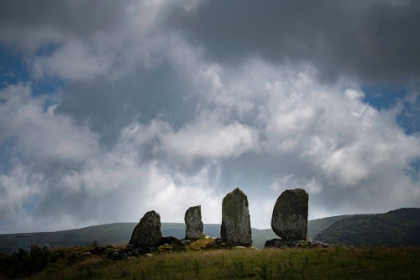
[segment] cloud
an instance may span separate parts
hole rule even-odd
[[[7,219],[22,214],[24,206],[24,202],[28,201],[32,196],[38,194],[40,190],[40,186],[39,184],[42,180],[42,174],[35,174],[29,175],[26,170],[24,166],[17,164],[8,175],[4,175],[4,174],[0,176],[0,192],[2,193],[0,201],[0,220]]]
[[[55,223],[50,229],[63,227],[60,217],[65,216],[66,226],[85,225],[97,219],[110,222],[120,219],[132,221],[138,219],[138,214],[147,211],[151,208],[159,210],[172,220],[182,221],[184,211],[192,200],[208,209],[213,209],[218,198],[218,194],[212,195],[211,186],[206,184],[207,166],[202,167],[196,176],[188,177],[165,167],[164,162],[144,161],[143,157],[152,137],[178,137],[176,133],[168,136],[165,130],[174,131],[169,124],[157,120],[148,126],[134,124],[124,129],[118,142],[113,149],[106,151],[99,145],[96,134],[90,131],[89,127],[75,124],[70,117],[54,113],[55,104],[44,111],[42,98],[32,97],[30,85],[20,84],[4,88],[0,93],[2,102],[0,108],[1,119],[10,121],[2,123],[2,142],[9,138],[15,139],[13,144],[15,152],[10,158],[9,172],[1,176],[1,191],[6,194],[1,204],[3,224],[19,217],[34,228],[39,229],[51,222]],[[128,199],[125,195],[129,195],[131,203],[114,214],[109,215],[103,220],[103,213],[115,199],[116,206]],[[241,131],[242,127],[235,125],[221,129],[222,133],[234,129]],[[21,224],[11,228],[4,227],[5,231],[16,230],[24,230]],[[209,222],[215,223],[218,216],[204,215]],[[35,226],[33,221],[37,218],[42,218],[43,222]],[[25,207],[27,203],[32,204],[31,211],[27,213]],[[156,149],[164,150],[163,146],[152,142]],[[168,208],[168,201],[180,201],[173,204],[173,208]],[[138,203],[139,207],[130,208]],[[245,129],[245,136],[250,137]],[[94,205],[94,210],[88,207]]]
[[[3,43],[17,48],[26,52],[32,52],[36,51],[41,47],[47,44],[60,44],[64,40],[70,37],[75,38],[81,36],[92,36],[110,29],[119,30],[125,23],[126,15],[131,11],[127,8],[135,4],[135,1],[126,1],[124,6],[112,1],[101,2],[101,4],[97,1],[77,2],[67,1],[58,2],[49,0],[45,0],[34,3],[27,3],[24,1],[11,1],[7,0],[2,2],[0,32],[0,39]]]
[[[310,218],[342,214],[386,211],[397,207],[419,206],[420,189],[417,164],[420,158],[420,139],[414,121],[412,133],[408,133],[400,124],[416,114],[419,100],[416,80],[419,74],[414,49],[418,42],[408,21],[417,22],[417,4],[413,1],[368,1],[357,3],[321,1],[315,6],[300,1],[264,2],[244,1],[240,6],[218,1],[188,1],[175,2],[169,1],[127,1],[123,3],[86,1],[82,3],[47,1],[27,4],[9,1],[3,2],[0,11],[0,42],[20,55],[31,80],[5,85],[0,90],[0,153],[3,159],[0,171],[0,224],[3,232],[61,229],[103,223],[139,220],[144,213],[153,209],[160,213],[163,221],[181,223],[188,207],[201,204],[205,223],[218,223],[221,219],[221,201],[225,194],[238,187],[247,193],[250,203],[252,226],[268,229],[275,200],[284,189],[303,187],[310,193]],[[367,104],[363,84],[389,78],[389,82],[410,80],[411,91],[392,106],[380,110]],[[57,79],[65,85],[57,91],[34,89]],[[391,22],[392,39],[382,33]],[[19,5],[27,7],[20,14]]]
[[[77,163],[86,157],[92,156],[99,152],[97,144],[97,136],[93,133],[85,126],[74,126],[72,118],[68,116],[54,114],[54,107],[50,107],[47,111],[43,111],[44,102],[48,100],[42,97],[38,98],[31,97],[31,86],[28,84],[18,84],[16,85],[8,86],[1,91],[1,96],[2,102],[0,106],[1,124],[2,129],[0,136],[3,141],[9,138],[16,138],[15,144],[18,151],[24,155],[24,159],[28,160],[28,162],[39,163],[51,160],[65,160],[71,162]]]
[[[420,9],[417,1],[365,1],[351,4],[346,1],[319,1],[315,3],[308,3],[304,1],[266,1],[257,5],[254,1],[242,1],[240,6],[233,3],[227,4],[223,1],[207,1],[196,13],[190,16],[180,16],[180,12],[173,12],[168,18],[166,25],[184,30],[193,41],[206,48],[208,57],[218,62],[239,64],[247,57],[257,55],[274,63],[307,61],[322,69],[323,79],[336,79],[343,75],[355,76],[367,83],[375,81],[397,81],[418,79],[420,69],[415,50],[419,48],[420,42],[417,38],[415,29],[418,23]]]
[[[9,181],[14,182],[31,174],[37,174],[36,188],[23,187],[24,193],[16,198],[9,216],[2,219],[9,221],[15,212],[30,220],[37,216],[51,223],[64,216],[67,225],[79,226],[91,223],[127,220],[137,220],[139,215],[151,209],[158,209],[167,221],[182,221],[183,213],[193,201],[209,211],[204,217],[215,224],[220,214],[215,215],[223,195],[237,186],[242,187],[254,203],[254,215],[266,210],[258,209],[258,200],[265,201],[264,209],[272,202],[263,193],[275,198],[285,188],[304,187],[311,195],[311,213],[352,213],[369,207],[371,200],[378,194],[386,205],[379,209],[415,203],[419,195],[418,181],[407,176],[411,163],[420,157],[419,139],[415,136],[407,136],[395,121],[396,111],[378,111],[363,102],[363,93],[351,83],[332,85],[323,84],[318,81],[312,67],[294,70],[274,66],[260,60],[252,59],[239,75],[219,67],[223,78],[223,87],[217,87],[208,92],[215,96],[228,93],[226,87],[235,95],[242,88],[254,89],[243,96],[243,101],[253,104],[253,108],[242,115],[235,114],[237,104],[224,102],[212,97],[202,98],[200,106],[207,109],[196,113],[194,121],[182,123],[178,128],[163,116],[157,116],[146,122],[136,119],[122,128],[114,145],[101,144],[103,135],[93,132],[89,125],[75,122],[70,116],[56,112],[57,104],[44,109],[44,97],[31,96],[31,86],[23,84],[5,87],[1,92],[2,102],[0,108],[1,120],[12,120],[2,123],[2,139],[15,137],[16,159],[24,175],[11,171],[3,175]],[[269,215],[252,223],[258,227],[266,227],[269,220]],[[24,205],[33,201],[37,201],[32,211],[26,215]],[[104,211],[108,213],[110,205],[118,205],[118,210],[104,217]],[[358,200],[354,205],[347,201],[349,192]],[[394,196],[395,188],[404,191],[404,195]],[[10,189],[10,184],[3,183],[3,190]]]
[[[87,45],[77,41],[71,41],[50,56],[44,56],[36,57],[32,63],[33,71],[33,75],[35,79],[39,79],[50,76],[56,76],[61,79],[73,81],[74,80],[90,80],[98,75],[102,74],[107,71],[110,65],[107,55],[99,53],[97,49],[96,50]]]
[[[195,126],[187,126],[177,132],[165,136],[162,142],[164,149],[171,153],[187,159],[193,159],[196,157],[215,158],[236,157],[245,152],[254,148],[257,141],[256,132],[250,128],[237,123],[230,124],[225,126],[214,127],[206,122],[202,122]]]
[[[253,1],[242,1],[241,5],[229,4],[219,0],[205,1],[195,1],[187,0],[174,3],[170,1],[125,1],[121,4],[110,1],[102,2],[98,6],[95,0],[78,3],[63,1],[58,3],[48,0],[28,3],[22,1],[3,1],[0,26],[0,40],[5,44],[32,53],[49,44],[60,45],[78,38],[93,40],[98,37],[107,37],[112,39],[107,46],[121,42],[127,43],[124,37],[128,36],[133,40],[139,42],[136,37],[144,41],[154,34],[169,32],[182,32],[189,42],[206,50],[206,57],[217,63],[240,65],[244,59],[254,56],[259,56],[274,63],[293,62],[291,63],[309,62],[322,70],[322,78],[335,80],[343,75],[355,76],[365,83],[417,81],[420,73],[416,52],[420,43],[415,33],[420,11],[418,2],[410,0],[404,1],[373,0],[350,4],[346,1],[321,1],[316,3],[308,3],[304,1],[268,1],[258,4]],[[115,52],[111,56],[119,55]]]

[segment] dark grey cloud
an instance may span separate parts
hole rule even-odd
[[[418,52],[420,48],[419,30],[420,20],[420,3],[416,1],[271,1],[258,2],[247,0],[239,2],[216,0],[205,2],[198,12],[187,16],[182,11],[170,14],[167,23],[169,27],[180,29],[186,33],[192,43],[205,47],[209,58],[220,63],[240,63],[245,58],[251,56],[259,56],[273,63],[281,63],[289,61],[293,63],[310,62],[320,69],[322,77],[330,80],[343,75],[351,75],[361,79],[364,83],[391,82],[405,82],[411,79],[420,79],[420,56]]]
[[[91,36],[97,33],[121,28],[121,24],[124,23],[129,5],[135,3],[135,1],[125,1],[123,6],[122,2],[110,1],[62,1],[44,0],[40,1],[6,0],[1,1],[0,18],[1,33],[2,37],[12,38],[6,43],[13,44],[13,47],[22,48],[33,46],[27,41],[37,35],[53,41],[66,36],[81,37]],[[33,47],[37,48],[44,43],[50,43],[43,41],[37,41]]]
[[[93,81],[85,82],[71,82],[65,88],[65,94],[57,112],[74,116],[75,120],[80,123],[88,121],[93,130],[103,135],[102,140],[106,141],[105,144],[113,144],[119,136],[120,130],[130,124],[134,119],[146,123],[152,119],[160,117],[177,126],[194,119],[198,97],[195,95],[190,98],[183,98],[186,94],[191,93],[191,87],[183,81],[177,77],[177,72],[166,63],[156,68],[148,71],[144,69],[136,69],[135,73],[131,73],[116,81],[111,80],[107,77],[100,77]]]

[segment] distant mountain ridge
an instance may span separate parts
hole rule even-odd
[[[308,238],[313,238],[327,243],[358,246],[397,246],[405,244],[420,246],[420,241],[416,239],[420,236],[420,208],[404,208],[391,211],[384,214],[356,215],[344,215],[312,220],[308,221]],[[30,233],[32,243],[47,244],[54,246],[85,246],[96,241],[100,244],[126,244],[129,240],[133,230],[137,223],[113,223],[63,231]],[[270,228],[262,230],[252,228],[253,245],[259,248],[263,247],[267,239],[278,238]],[[174,236],[180,239],[185,236],[185,223],[162,223],[162,232],[164,236]],[[2,234],[0,238],[0,253],[10,253],[13,249],[13,243],[16,239],[16,234]],[[220,224],[204,224],[204,234],[216,237],[220,236]]]
[[[420,208],[403,208],[380,214],[356,215],[338,220],[322,232],[315,236],[315,239],[328,243],[360,247],[376,247],[380,246],[395,247],[405,245],[420,246]]]

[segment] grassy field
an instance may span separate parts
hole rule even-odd
[[[52,251],[51,261],[47,268],[37,274],[32,275],[29,279],[154,279],[420,279],[420,248],[412,247],[388,248],[348,248],[338,247],[322,248],[266,249],[262,250],[250,249],[195,250],[169,253],[154,253],[152,257],[140,256],[117,261],[108,260],[105,256],[87,255],[82,253],[92,248],[84,247],[58,248]],[[6,274],[0,277],[7,279]]]

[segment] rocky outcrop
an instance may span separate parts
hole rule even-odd
[[[299,241],[283,241],[280,239],[275,239],[267,240],[265,244],[264,248],[281,248],[279,249],[290,248],[298,247],[307,248],[320,248],[318,247],[326,248],[332,246],[332,245],[315,240],[314,240],[310,238],[306,241],[303,240]]]
[[[301,189],[294,189],[292,190],[287,190],[282,193],[277,200],[274,207],[272,217],[271,226],[274,232],[284,241],[307,240],[308,208],[308,203],[309,197],[305,190]]]
[[[201,211],[201,205],[198,206],[192,207],[191,207],[186,211],[184,220],[186,225],[186,229],[185,238],[188,239],[198,239],[203,233],[203,225]]]
[[[160,215],[154,211],[148,211],[143,217],[134,229],[130,240],[129,244],[133,244],[135,247],[139,247],[143,249],[146,249],[159,246],[162,237],[161,228]]]
[[[242,245],[252,245],[252,240],[248,202],[246,194],[238,188],[227,194],[223,200],[222,207],[222,214],[221,237],[226,239],[227,241]]]

